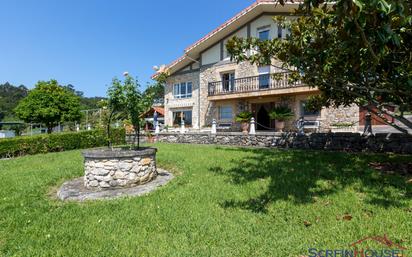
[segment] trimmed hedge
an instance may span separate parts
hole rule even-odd
[[[7,139],[0,139],[0,158],[7,158],[26,155],[30,155],[42,153],[67,151],[68,150],[83,149],[106,146],[107,144],[106,135],[104,131],[100,130],[94,130],[90,131],[65,133],[60,133],[45,135],[30,136]],[[125,144],[125,129],[111,129],[111,135],[112,141],[114,145]]]

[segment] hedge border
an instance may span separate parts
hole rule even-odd
[[[80,149],[84,149],[96,147],[101,147],[107,145],[107,140],[106,133],[101,130],[93,130],[89,131],[64,133],[60,133],[44,135],[28,136],[5,139],[0,139],[0,158],[9,158],[27,155],[42,154],[52,152],[57,152]],[[111,129],[111,139],[114,145],[119,145],[125,144],[125,129]]]

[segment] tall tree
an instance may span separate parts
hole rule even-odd
[[[297,12],[298,18],[293,21],[287,21],[283,18],[276,18],[277,22],[290,29],[290,35],[287,40],[276,39],[265,41],[250,39],[234,38],[227,43],[228,51],[236,61],[248,61],[258,64],[272,64],[274,58],[284,62],[284,67],[293,71],[295,80],[300,79],[305,83],[310,86],[319,88],[321,94],[311,99],[310,104],[313,108],[356,104],[364,107],[381,118],[388,124],[403,132],[408,133],[399,123],[412,129],[412,122],[404,117],[404,111],[412,109],[412,2],[405,0],[337,0],[333,1],[315,0],[304,0]],[[258,49],[254,54],[249,54],[249,49]],[[393,111],[387,106],[397,106],[397,110]],[[393,118],[396,122],[386,117]]]
[[[75,121],[79,120],[81,116],[80,109],[80,101],[79,97],[65,87],[59,85],[56,80],[52,80],[48,81],[39,81],[33,90],[30,90],[28,96],[20,102],[15,111],[19,118],[28,123],[41,123],[46,125],[48,134],[52,132],[53,127],[57,126],[59,122],[71,121]]]

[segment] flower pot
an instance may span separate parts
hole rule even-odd
[[[244,134],[248,134],[249,132],[249,123],[247,122],[243,122],[242,124],[241,122],[241,127],[242,131]]]
[[[283,132],[283,130],[285,127],[285,121],[278,121],[277,119],[276,124],[276,131],[281,132]]]

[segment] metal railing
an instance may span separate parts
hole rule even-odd
[[[302,86],[301,81],[292,81],[289,72],[280,72],[282,73],[263,74],[263,75],[248,77],[226,80],[227,81],[210,82],[208,86],[208,95],[211,96],[241,93],[261,91],[268,90],[290,88]]]

